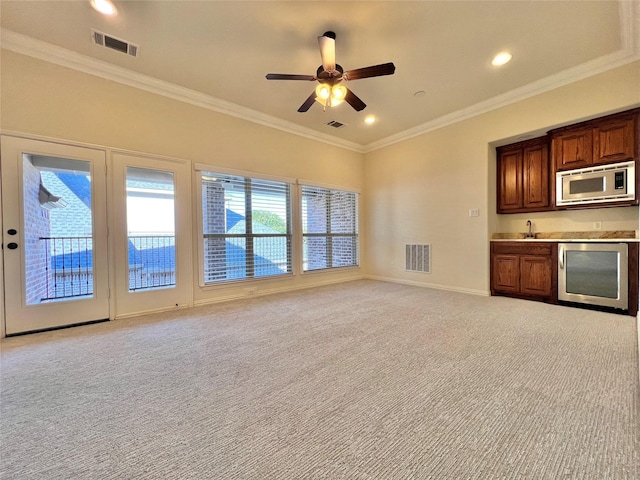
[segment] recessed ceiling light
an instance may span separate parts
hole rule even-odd
[[[114,4],[109,0],[91,0],[91,6],[96,10],[102,14],[112,16],[117,14],[117,10]]]
[[[512,55],[508,52],[499,52],[493,59],[491,63],[494,66],[501,66],[507,63],[512,59]]]
[[[364,123],[368,125],[372,125],[376,121],[376,117],[373,115],[369,115],[365,117],[364,122]]]

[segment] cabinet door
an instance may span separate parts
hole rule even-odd
[[[537,210],[546,208],[550,205],[549,184],[549,168],[547,144],[543,144],[524,148],[523,153],[523,207]]]
[[[594,129],[594,163],[609,163],[634,159],[636,148],[634,139],[635,119],[631,117],[623,119],[609,121],[597,126]]]
[[[552,258],[545,256],[520,256],[520,292],[523,294],[550,297],[552,286]]]
[[[556,170],[567,170],[587,167],[593,164],[593,127],[572,130],[555,134],[552,139],[552,150],[553,160]]]
[[[492,255],[491,287],[493,291],[508,293],[518,293],[520,289],[519,255]]]
[[[504,151],[499,153],[497,174],[498,178],[498,213],[510,210],[518,209],[522,208],[522,150],[518,150]]]

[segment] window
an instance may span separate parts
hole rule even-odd
[[[309,271],[323,269],[358,265],[358,194],[354,192],[335,190],[312,186],[302,185],[303,253],[303,271]]]
[[[201,172],[202,186],[202,212],[204,252],[204,283],[210,283],[240,279],[266,277],[291,273],[291,187],[289,183],[208,172]]]

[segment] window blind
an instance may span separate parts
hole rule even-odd
[[[291,237],[291,187],[289,183],[204,171],[201,173],[202,183],[202,216],[204,251],[204,277],[205,283],[288,274],[292,272]]]
[[[303,270],[308,271],[358,265],[358,193],[306,185],[301,186],[302,207],[303,237]]]

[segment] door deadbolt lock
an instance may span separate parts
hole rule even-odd
[[[12,235],[12,236],[17,234],[17,230],[15,229],[10,229],[6,232],[10,235]]]
[[[14,242],[10,242],[12,243],[8,243],[7,246],[8,249],[13,250],[18,248],[18,244]]]

